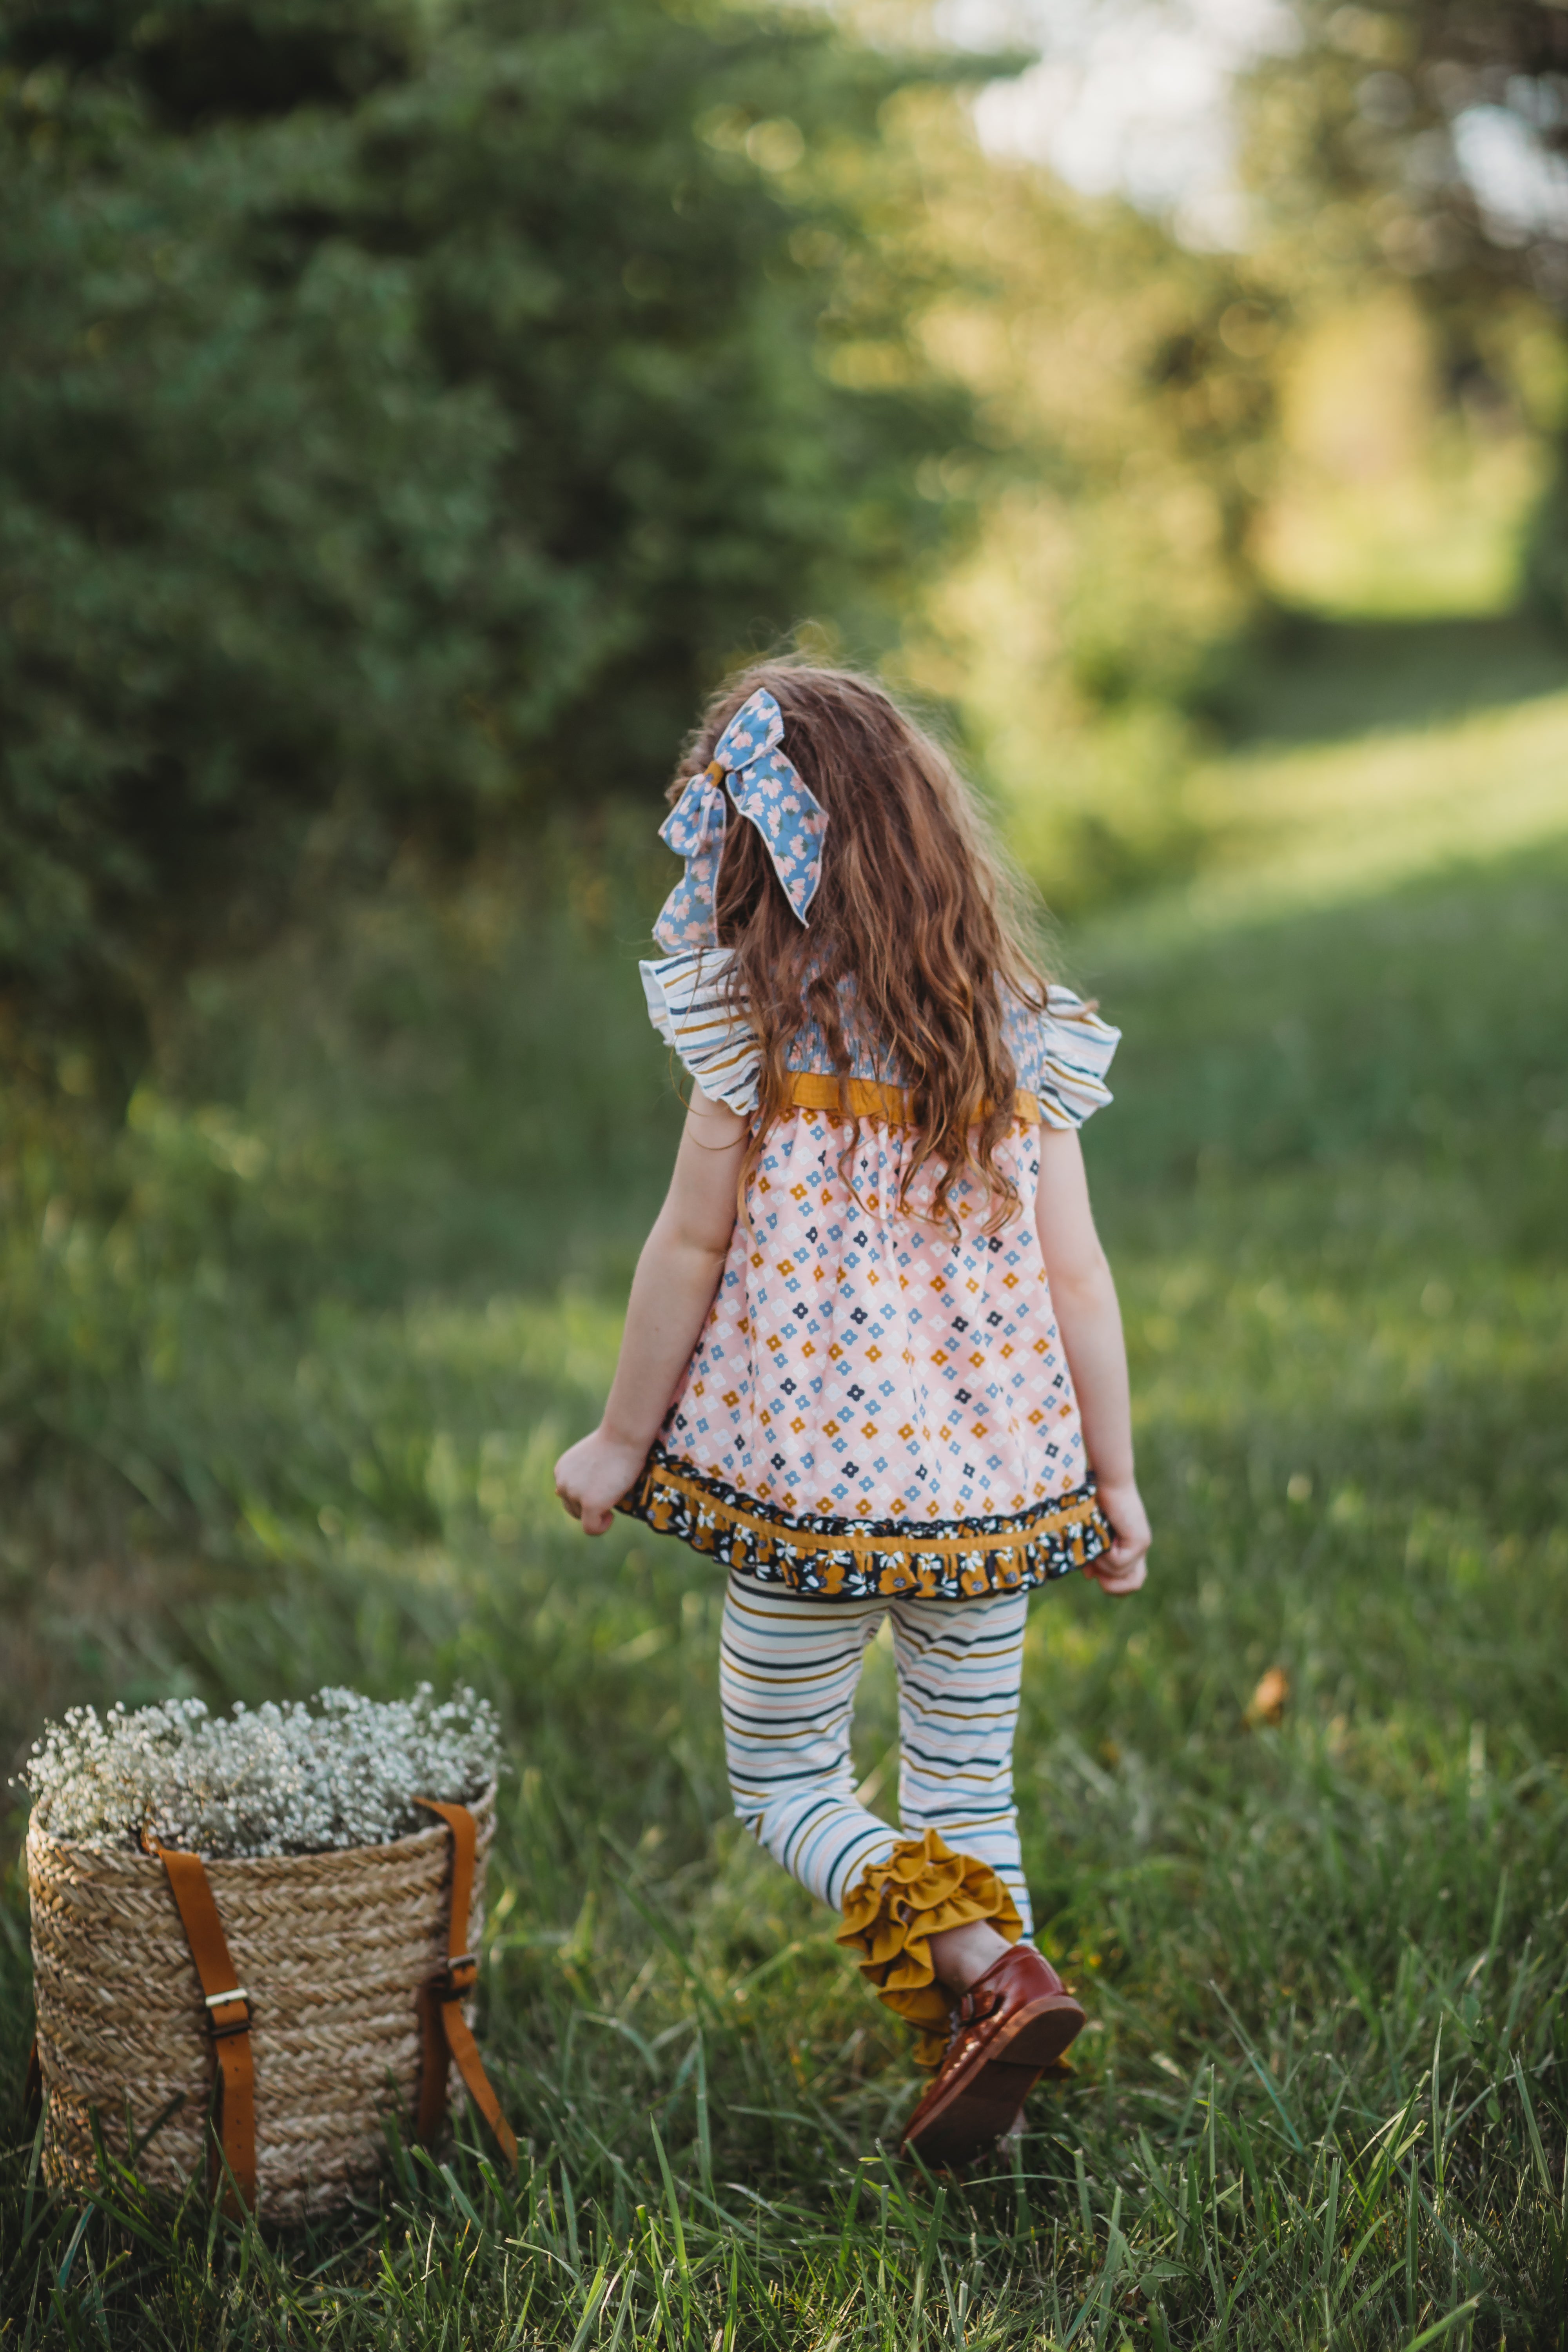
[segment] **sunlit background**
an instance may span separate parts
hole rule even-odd
[[[471,2168],[384,2222],[381,2272],[337,2237],[221,2293],[197,2240],[159,2240],[142,2272],[74,2269],[27,2341],[215,2342],[243,2304],[249,2342],[589,2342],[593,2263],[630,2262],[631,2342],[909,2343],[915,2301],[969,2345],[1563,2343],[1564,1709],[1568,884],[1568,12],[1552,0],[852,0],[823,10],[673,0],[0,0],[0,1748],[12,1770],[44,1717],[75,1703],[476,1682],[500,1707],[510,1750],[487,1947],[486,2044],[533,2155],[525,2221]],[[944,2205],[858,2170],[909,2095],[901,2055],[809,1906],[728,1821],[715,1717],[716,1573],[629,1527],[590,1551],[553,1507],[549,1465],[598,1409],[635,1252],[664,1184],[680,1108],[634,971],[672,870],[653,833],[697,705],[748,654],[788,645],[873,667],[952,742],[1042,908],[1042,952],[1125,1029],[1114,1107],[1088,1130],[1092,1181],[1126,1304],[1154,1566],[1136,1609],[1058,1590],[1035,1609],[1021,1770],[1024,1841],[1045,1942],[1095,2010],[1073,2080],[1043,2096],[1005,2189]],[[28,2003],[22,1809],[6,1791],[5,2297],[40,2256],[19,2097]],[[858,1742],[869,1799],[896,1789],[891,1675],[873,1655]]]

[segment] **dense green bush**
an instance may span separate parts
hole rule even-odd
[[[675,11],[650,0],[468,0],[432,13],[395,0],[178,0],[154,14],[121,0],[0,4],[0,261],[10,357],[0,399],[0,984],[15,1045],[68,1032],[130,1072],[160,975],[200,948],[261,929],[298,878],[301,860],[377,864],[409,830],[467,851],[497,814],[583,803],[661,780],[697,693],[727,657],[823,607],[874,643],[888,590],[942,525],[913,483],[919,458],[963,436],[964,406],[921,362],[896,153],[878,144],[879,111],[893,90],[939,68],[859,47],[805,12]]]

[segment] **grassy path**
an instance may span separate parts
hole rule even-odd
[[[1070,2077],[1036,2095],[1027,2137],[993,2176],[937,2187],[883,2157],[910,2093],[900,2045],[832,1947],[831,1926],[727,1821],[715,1694],[716,1573],[638,1530],[587,1549],[550,1499],[553,1447],[592,1412],[616,1339],[615,1294],[667,1164],[672,1120],[622,952],[570,950],[494,919],[383,912],[310,970],[279,964],[260,1000],[207,999],[112,1158],[73,1171],[41,1129],[14,1160],[6,1265],[8,1739],[62,1697],[195,1686],[216,1697],[462,1675],[496,1695],[512,1748],[487,1949],[485,2038],[529,2152],[515,2192],[472,2154],[401,2178],[385,2209],[314,2239],[209,2246],[196,2217],[126,2226],[41,2205],[12,2101],[0,2173],[0,2345],[600,2346],[1386,2346],[1564,2343],[1568,1946],[1565,1454],[1568,849],[1535,850],[1319,908],[1082,942],[1077,965],[1126,1030],[1119,1106],[1089,1132],[1095,1181],[1126,1297],[1157,1554],[1138,1604],[1059,1587],[1035,1605],[1022,1754],[1026,1851],[1046,1941],[1093,2011]],[[894,1792],[892,1676],[879,1650],[868,1668],[858,1748],[874,1802]],[[0,1935],[5,2082],[20,2088],[25,1911],[13,1878]]]

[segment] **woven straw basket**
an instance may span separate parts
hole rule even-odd
[[[207,1862],[206,1872],[240,1981],[251,1998],[258,2213],[267,2221],[293,2221],[339,2204],[384,2168],[384,2116],[415,2111],[421,2063],[420,1991],[447,1957],[453,1840],[438,1824],[386,1844],[300,1855]],[[47,2102],[43,2165],[54,2188],[90,2187],[98,2179],[91,2113],[111,2154],[125,2158],[127,2105],[134,2133],[144,2134],[177,2093],[183,2102],[142,2152],[137,2168],[148,2184],[176,2191],[203,2168],[215,2058],[203,1990],[160,1858],[57,1841],[35,1824],[27,1838],[38,2055]],[[494,1785],[470,1805],[478,1837],[468,1948],[477,1951],[483,1918],[484,1870],[496,1822]]]

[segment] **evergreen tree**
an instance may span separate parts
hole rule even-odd
[[[149,1002],[191,956],[259,932],[286,901],[306,853],[373,868],[410,832],[463,852],[488,829],[661,782],[695,698],[727,659],[816,612],[836,615],[864,643],[888,629],[899,585],[942,524],[914,488],[919,460],[963,438],[966,408],[923,362],[912,325],[931,289],[913,278],[878,114],[894,90],[942,68],[861,47],[811,16],[624,0],[461,0],[434,12],[397,0],[0,0],[0,260],[8,348],[0,410],[0,982],[14,1051],[89,1032],[129,1076]]]

